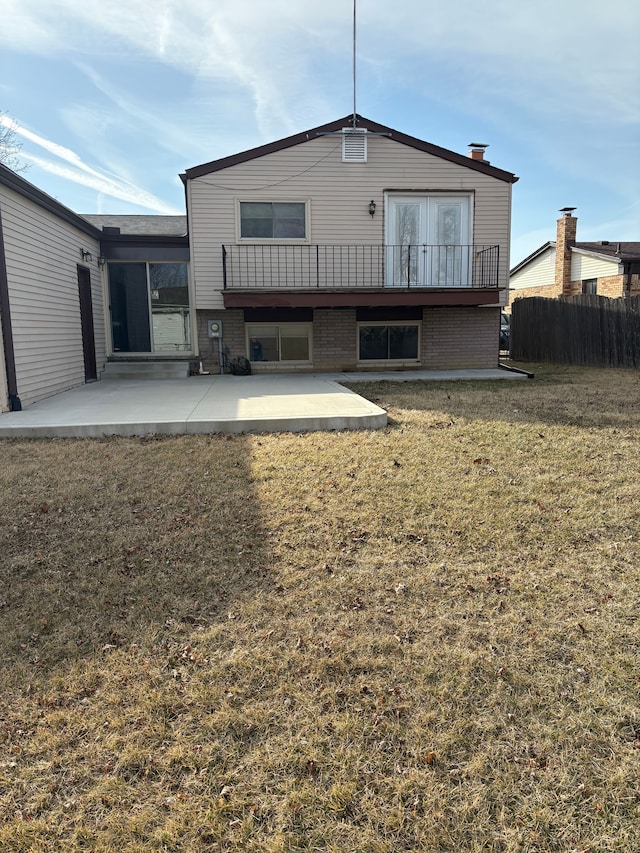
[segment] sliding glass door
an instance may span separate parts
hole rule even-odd
[[[108,272],[113,353],[179,353],[188,352],[192,350],[187,263],[108,263]]]

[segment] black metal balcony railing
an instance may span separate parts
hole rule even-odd
[[[499,247],[495,245],[415,245],[393,246],[371,245],[360,246],[338,245],[244,244],[222,246],[224,289],[343,289],[392,287],[409,288],[498,288]]]

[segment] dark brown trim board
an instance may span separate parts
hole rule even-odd
[[[501,291],[494,289],[473,290],[427,292],[419,291],[401,293],[395,292],[319,292],[315,291],[278,293],[268,292],[253,292],[247,293],[224,291],[223,296],[225,308],[299,308],[386,307],[391,308],[403,306],[465,306],[498,305]]]
[[[242,163],[313,140],[325,134],[338,133],[345,127],[350,127],[354,116],[348,116],[318,127],[261,146],[188,169],[180,177],[184,182]],[[498,168],[486,162],[474,160],[469,157],[408,135],[358,115],[357,120],[357,128],[379,136],[384,136],[405,145],[509,183],[515,183],[519,178],[512,173]]]
[[[19,411],[23,408],[18,394],[14,347],[10,311],[10,304],[9,291],[2,223],[2,213],[0,209],[0,320],[2,329],[9,407],[11,411]]]

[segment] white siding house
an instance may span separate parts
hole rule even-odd
[[[187,170],[182,177],[186,190],[187,216],[78,215],[0,165],[0,408],[13,410],[102,376],[153,366],[181,376],[202,367],[220,373],[234,366],[265,372],[491,367],[498,363],[500,308],[507,303],[512,185],[518,178],[484,160],[484,146],[474,146],[469,156],[444,149],[359,116],[349,116],[309,131]]]
[[[499,309],[507,303],[512,185],[518,178],[477,156],[459,155],[358,116],[343,119],[261,147],[187,170],[185,175],[191,254],[191,271],[199,322],[200,353],[210,370],[220,370],[218,351],[208,338],[209,322],[221,323],[223,358],[248,357],[255,371],[494,366],[498,360]]]
[[[97,378],[105,362],[105,333],[102,289],[97,260],[100,253],[99,232],[80,217],[5,167],[0,166],[0,304],[2,308],[3,380],[0,384],[0,407],[4,410],[18,408]]]
[[[603,240],[598,242],[577,242],[577,218],[573,214],[574,208],[565,208],[556,224],[556,240],[548,242],[521,261],[510,272],[509,292],[510,306],[515,299],[536,297],[549,298],[569,297],[584,294],[597,295],[615,298],[640,294],[640,243]]]

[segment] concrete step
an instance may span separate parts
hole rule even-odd
[[[162,379],[185,378],[189,376],[189,361],[108,361],[102,375],[102,379]]]

